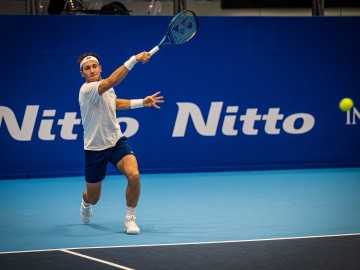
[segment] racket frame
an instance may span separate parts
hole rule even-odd
[[[191,12],[193,15],[196,21],[196,31],[185,41],[187,42],[193,37],[194,37],[197,31],[198,27],[198,20],[196,15],[193,11],[189,10],[184,10],[180,12],[173,17],[168,26],[167,31],[163,38],[158,45],[157,45],[149,52],[151,56],[156,53],[159,49],[163,47],[163,46],[177,44],[171,39],[170,35],[171,27],[174,21],[182,14],[186,12]],[[164,43],[164,42],[166,39],[167,37],[170,42]],[[180,43],[178,44],[183,44],[181,43]],[[183,43],[185,43],[184,41]]]

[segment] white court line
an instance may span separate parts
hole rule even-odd
[[[117,246],[111,246],[89,247],[84,247],[68,248],[60,249],[62,248],[55,249],[33,250],[18,251],[14,251],[0,252],[0,255],[5,254],[23,253],[40,252],[60,251],[65,250],[69,250],[67,251],[74,250],[95,249],[118,248],[128,248],[145,247],[168,246],[196,245],[215,244],[237,243],[254,242],[270,241],[293,240],[307,239],[326,238],[337,237],[356,236],[360,236],[360,233],[352,233],[350,234],[340,234],[330,235],[308,236],[295,237],[277,238],[251,239],[247,240],[233,240],[225,241],[203,242],[177,243],[163,244],[149,244],[139,245]]]
[[[199,242],[181,243],[159,244],[147,244],[141,245],[119,246],[110,246],[94,247],[72,248],[68,248],[68,250],[89,249],[95,249],[118,248],[127,248],[146,247],[169,246],[174,246],[195,245],[218,244],[235,243],[258,242],[272,241],[291,240],[311,239],[322,238],[342,237],[351,236],[360,236],[360,233],[353,233],[351,234],[344,234],[330,235],[308,236],[297,237],[277,238],[268,238],[260,239],[238,240],[221,241],[207,242]],[[0,254],[1,256],[1,251]]]
[[[62,249],[58,250],[72,255],[73,255],[81,257],[101,263],[112,266],[116,268],[117,268],[125,270],[135,270],[131,268],[130,268],[120,265],[106,261],[89,256],[85,255],[79,253],[64,249]]]

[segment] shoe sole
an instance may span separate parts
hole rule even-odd
[[[125,229],[127,228],[124,228],[124,232],[127,234],[132,235],[139,235],[140,234],[140,230],[139,232],[129,232]]]

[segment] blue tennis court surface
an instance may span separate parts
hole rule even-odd
[[[1,211],[0,234],[0,251],[13,251],[83,247],[115,246],[204,242],[309,236],[360,233],[360,168],[348,169],[295,170],[174,174],[151,174],[142,175],[142,192],[137,215],[142,234],[138,236],[131,236],[123,233],[123,221],[125,213],[125,197],[126,179],[121,175],[108,176],[103,185],[102,198],[94,208],[92,222],[88,225],[82,225],[79,215],[80,198],[85,185],[82,177],[0,181],[0,207]]]
[[[26,254],[11,252],[18,251],[60,249],[85,248],[85,255],[93,247],[99,247],[98,252],[110,247],[110,254],[116,252],[111,247],[134,247],[146,246],[153,247],[167,245],[179,247],[190,247],[178,244],[213,242],[218,243],[238,241],[243,244],[257,239],[300,238],[311,236],[342,235],[351,234],[352,244],[346,248],[359,250],[360,237],[356,236],[360,233],[360,168],[345,169],[292,170],[171,174],[150,174],[142,175],[142,192],[137,215],[142,235],[132,236],[123,233],[123,221],[125,213],[125,197],[126,179],[121,175],[108,176],[103,185],[102,198],[93,209],[93,219],[90,225],[82,225],[79,215],[79,209],[84,182],[82,177],[0,181],[0,207],[1,211],[0,234],[0,264],[12,261],[8,257],[4,260],[6,254]],[[331,237],[333,248],[339,237]],[[141,267],[137,269],[157,269]],[[185,268],[167,268],[171,269],[187,269]]]

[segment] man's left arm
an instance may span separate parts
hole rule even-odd
[[[158,109],[160,109],[160,107],[156,104],[160,103],[164,103],[163,96],[159,96],[160,92],[160,91],[150,96],[148,96],[143,99],[134,99],[130,100],[124,99],[116,99],[116,109],[119,110],[132,109],[144,107],[154,107]]]
[[[116,99],[116,109],[118,110],[122,110],[129,109],[131,105],[130,106],[131,100],[123,99]]]

